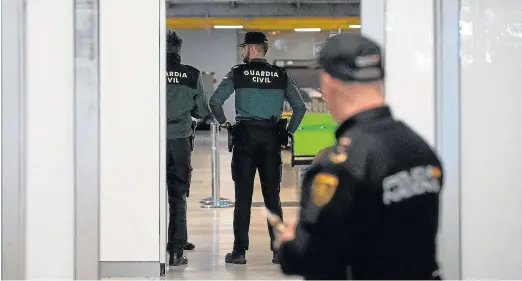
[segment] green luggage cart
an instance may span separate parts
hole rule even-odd
[[[310,165],[313,159],[317,154],[320,151],[325,148],[335,144],[335,132],[337,125],[329,113],[306,113],[300,125],[294,134],[292,142],[292,166],[297,166]]]
[[[291,146],[291,165],[295,168],[296,174],[296,180],[298,187],[300,186],[304,175],[316,155],[322,150],[335,144],[335,132],[337,125],[329,113],[306,113],[300,125],[294,134]]]

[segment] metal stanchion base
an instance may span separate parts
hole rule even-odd
[[[234,207],[234,203],[233,202],[220,200],[214,204],[214,202],[203,203],[201,206],[203,208],[227,208]]]
[[[202,204],[209,204],[213,202],[213,197],[206,197],[208,198],[201,199],[199,202]],[[219,200],[220,201],[232,202],[230,200],[226,198],[220,197]]]

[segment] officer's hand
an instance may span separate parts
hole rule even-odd
[[[291,219],[287,220],[277,228],[277,237],[276,246],[279,247],[283,242],[290,241],[294,240],[296,231],[297,220],[295,219]]]
[[[231,123],[227,121],[227,122],[224,123],[220,126],[228,130],[229,129],[232,127]]]
[[[224,128],[226,128],[227,124],[228,123],[230,122],[225,122],[223,123],[219,123],[218,129],[220,130]]]

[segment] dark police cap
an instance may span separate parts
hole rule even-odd
[[[265,34],[261,32],[247,32],[245,35],[243,43],[242,43],[237,46],[242,47],[248,44],[261,44],[266,43],[268,42],[267,38]]]
[[[384,78],[384,71],[380,46],[372,40],[359,34],[340,34],[329,38],[325,43],[320,52],[316,67],[322,68],[327,73],[339,80],[346,82],[370,82],[382,79]]]

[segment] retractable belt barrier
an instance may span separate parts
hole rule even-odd
[[[305,172],[312,163],[314,158],[319,151],[326,147],[333,145],[335,141],[334,133],[336,124],[329,115],[321,114],[306,114],[302,124],[290,139],[291,153],[291,166],[296,168],[299,186]],[[211,172],[212,196],[204,199],[200,200],[203,208],[224,208],[233,207],[235,204],[226,198],[220,197],[220,181],[219,140],[219,133],[221,128],[226,129],[228,134],[228,150],[232,152],[233,146],[234,131],[237,125],[223,125],[213,122],[210,127],[211,137]],[[280,123],[284,126],[286,123]]]
[[[211,137],[211,174],[212,196],[201,200],[200,202],[202,208],[226,208],[233,207],[235,204],[228,199],[220,197],[220,177],[219,146],[219,134],[220,128],[224,128],[220,124],[213,122],[210,127]]]
[[[294,137],[290,137],[291,157],[291,166],[295,168],[295,178],[297,186],[297,189],[300,193],[301,187],[300,189],[302,182],[303,182],[305,173],[308,171],[309,167],[312,163],[315,156],[303,155],[296,155],[294,148]],[[300,198],[300,194],[298,194],[298,198]]]

